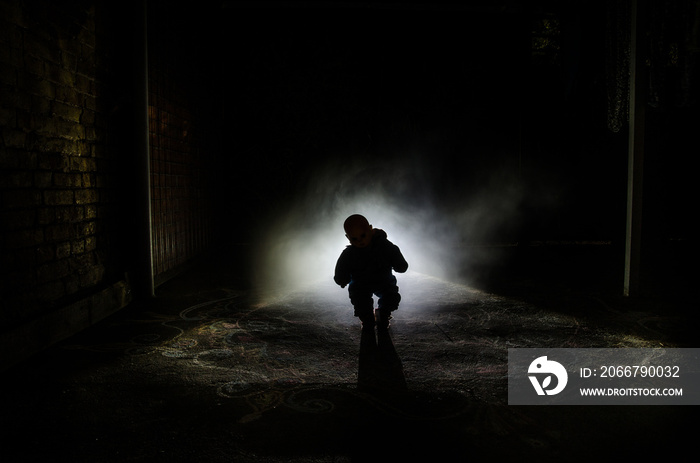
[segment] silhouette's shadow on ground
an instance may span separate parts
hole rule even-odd
[[[361,331],[358,376],[358,390],[381,395],[404,392],[408,389],[404,375],[402,365],[388,330],[384,329],[378,329],[363,327]]]

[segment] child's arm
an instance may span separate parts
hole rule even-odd
[[[393,248],[391,261],[393,270],[398,273],[402,273],[406,272],[408,268],[408,264],[397,245],[394,245]]]
[[[343,289],[351,280],[351,276],[347,262],[347,259],[344,259],[344,254],[341,255],[336,264],[334,277],[334,281]]]

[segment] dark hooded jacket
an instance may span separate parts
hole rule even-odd
[[[334,280],[339,286],[344,286],[352,281],[363,283],[382,282],[392,276],[392,270],[401,273],[407,271],[408,265],[398,246],[387,239],[387,233],[380,229],[374,229],[374,233],[370,244],[364,248],[359,248],[349,245],[342,252],[336,264]]]

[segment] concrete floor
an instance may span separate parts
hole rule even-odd
[[[517,347],[696,347],[695,324],[684,283],[674,276],[647,287],[643,298],[622,298],[609,249],[532,249],[522,262],[499,268],[470,286],[445,281],[410,271],[399,278],[403,301],[387,336],[362,330],[348,303],[346,292],[329,282],[274,294],[261,294],[231,268],[228,257],[206,261],[159,287],[156,299],[139,302],[88,330],[2,374],[0,442],[3,462],[112,462],[135,461],[277,462],[412,461],[430,457],[431,461],[585,461],[656,456],[668,461],[692,447],[698,433],[696,406],[508,406],[507,401],[507,348]]]

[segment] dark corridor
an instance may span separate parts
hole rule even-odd
[[[3,461],[398,461],[403,459],[567,461],[680,457],[695,442],[694,406],[523,407],[507,405],[507,349],[513,347],[697,347],[697,252],[691,160],[700,148],[697,135],[700,4],[696,1],[275,2],[271,1],[132,2],[129,6],[85,0],[70,2],[0,0],[0,367],[2,382],[0,445]],[[333,284],[333,266],[344,246],[343,219],[360,212],[402,249],[410,271],[398,276],[402,300],[388,333],[362,331],[344,290]],[[624,293],[631,273],[634,291]]]

